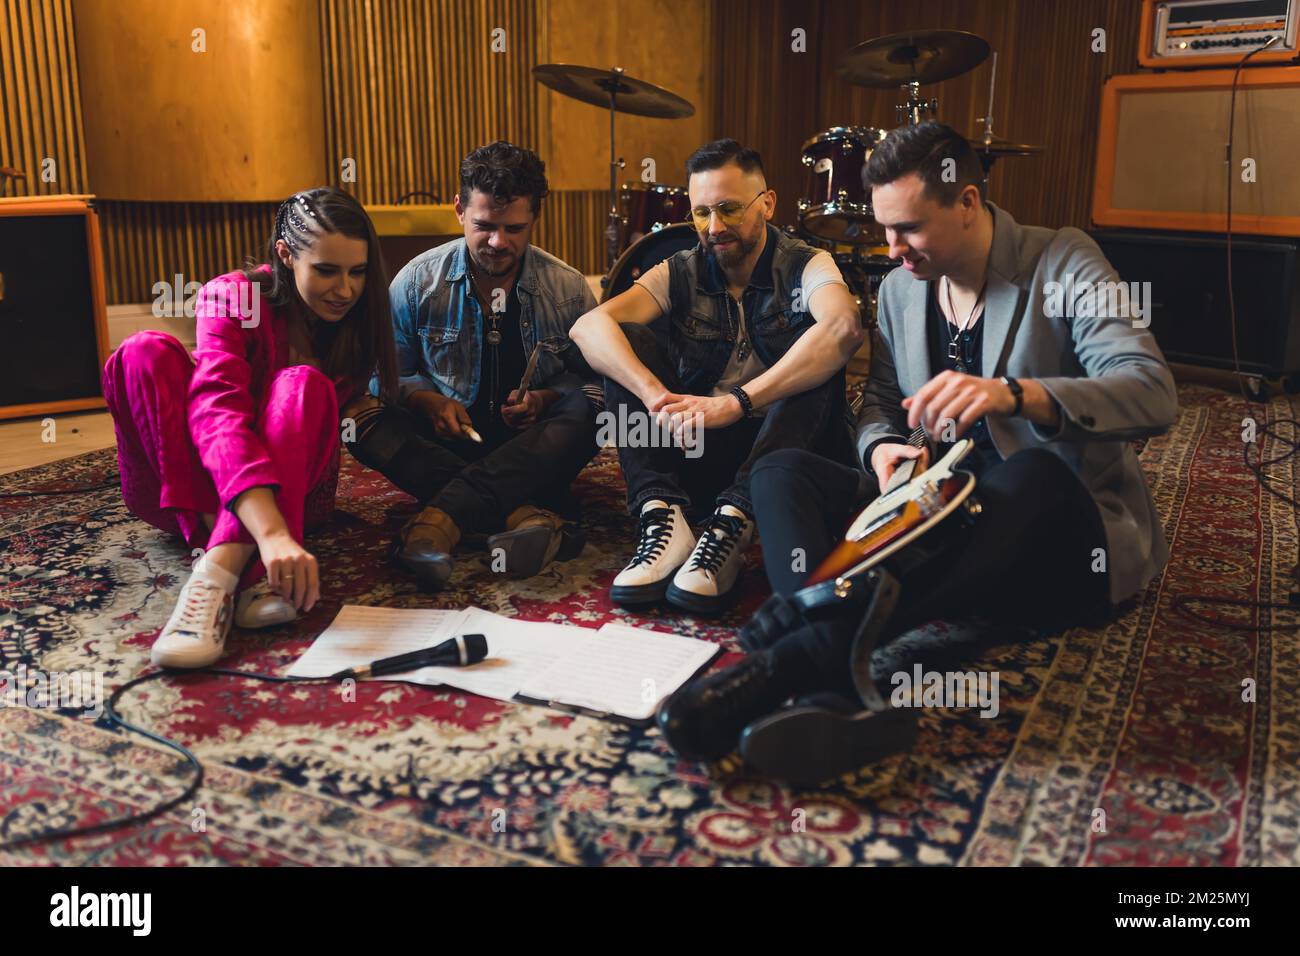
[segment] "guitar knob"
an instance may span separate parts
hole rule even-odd
[[[834,593],[836,597],[842,600],[846,598],[852,590],[854,584],[851,580],[843,578],[837,578],[834,585]]]
[[[980,515],[983,509],[981,504],[973,499],[968,498],[965,503],[965,509],[968,515],[975,517]]]

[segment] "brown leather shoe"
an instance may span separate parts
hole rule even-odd
[[[450,577],[453,566],[452,553],[461,536],[461,531],[449,515],[435,507],[429,506],[412,518],[402,530],[400,544],[396,555],[399,562],[432,589],[441,589]]]
[[[506,531],[489,537],[487,543],[492,568],[499,569],[497,548],[504,552],[506,573],[513,577],[530,577],[539,573],[554,559],[566,560],[580,552],[584,543],[580,532],[572,533],[567,530],[563,519],[553,512],[535,505],[526,504],[514,510],[506,519]]]

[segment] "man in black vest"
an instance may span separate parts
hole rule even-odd
[[[701,244],[651,268],[627,291],[579,318],[569,333],[590,365],[606,378],[606,422],[614,426],[632,514],[640,519],[639,542],[632,560],[614,580],[610,598],[627,607],[663,600],[696,613],[712,613],[724,609],[734,591],[754,529],[748,477],[752,464],[765,454],[784,448],[808,449],[851,466],[855,462],[844,394],[844,366],[864,338],[857,305],[831,257],[769,226],[777,197],[767,186],[759,153],[726,138],[700,147],[687,161],[692,216]],[[682,509],[710,514],[697,541]]]

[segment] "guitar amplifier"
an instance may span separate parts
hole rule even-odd
[[[1297,40],[1300,29],[1300,0],[1144,0],[1139,43],[1139,62],[1146,67],[1178,68],[1234,65],[1253,49],[1260,47],[1272,36],[1278,41],[1251,58],[1250,64],[1294,60],[1299,52]]]
[[[1230,316],[1227,297],[1226,239],[1220,235],[1125,231],[1095,231],[1090,233],[1125,282],[1150,282],[1150,330],[1169,361],[1224,370],[1233,370]],[[1300,372],[1300,285],[1297,274],[1300,240],[1234,236],[1232,246],[1238,352],[1242,373],[1277,379]]]
[[[100,379],[108,344],[104,278],[97,216],[88,196],[39,196],[0,199],[0,326],[5,340],[0,355],[0,420],[104,407]]]

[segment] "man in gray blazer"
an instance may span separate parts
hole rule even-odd
[[[1122,283],[1095,243],[1083,231],[1022,226],[983,197],[983,170],[965,138],[944,124],[928,122],[891,132],[862,170],[893,257],[903,261],[882,284],[869,375],[858,425],[859,471],[799,450],[782,450],[760,460],[751,474],[751,489],[773,597],[741,634],[752,653],[735,667],[687,686],[661,708],[660,722],[670,743],[683,755],[710,759],[741,745],[748,762],[775,776],[807,778],[819,765],[830,774],[857,766],[872,747],[870,722],[855,718],[859,696],[848,664],[862,606],[826,619],[808,621],[786,600],[837,543],[850,517],[883,489],[900,462],[918,457],[917,474],[962,436],[974,440],[975,450],[962,466],[977,473],[981,516],[953,546],[925,562],[895,562],[902,592],[880,636],[884,641],[935,617],[973,617],[1041,628],[1104,620],[1159,573],[1169,552],[1131,440],[1159,434],[1174,422],[1178,408],[1173,378],[1150,332],[1148,305],[1138,289]],[[780,708],[791,697],[829,690],[844,705]],[[929,439],[921,448],[906,440],[920,425]]]

